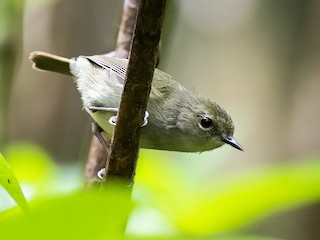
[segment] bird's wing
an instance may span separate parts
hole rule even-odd
[[[120,78],[124,80],[125,78],[128,61],[127,59],[122,59],[106,56],[108,55],[96,55],[92,56],[88,56],[86,57],[88,60],[102,68],[109,70],[113,72],[119,76]]]

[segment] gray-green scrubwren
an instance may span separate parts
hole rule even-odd
[[[234,126],[231,118],[226,111],[215,102],[208,99],[193,91],[187,89],[169,75],[157,69],[155,69],[145,120],[147,124],[141,128],[140,147],[153,149],[186,152],[199,152],[208,151],[219,147],[226,143],[242,151],[243,149],[240,144],[233,138]],[[128,59],[120,59],[105,55],[85,56],[69,59],[61,57],[48,53],[36,51],[30,54],[30,59],[34,61],[34,68],[43,70],[52,71],[74,76],[76,84],[81,96],[84,108],[105,133],[105,138],[110,138],[112,134],[114,125],[114,116],[119,106],[128,62]]]

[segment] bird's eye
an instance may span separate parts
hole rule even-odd
[[[205,128],[209,128],[211,127],[213,123],[212,119],[208,117],[205,117],[201,119],[200,123],[201,127]]]

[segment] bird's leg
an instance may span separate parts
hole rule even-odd
[[[118,108],[115,108],[101,107],[92,106],[88,108],[91,111],[98,111],[113,112],[117,113],[118,112]],[[146,110],[144,117],[144,121],[141,127],[143,127],[147,125],[148,121],[149,114]],[[115,126],[116,124],[116,122],[117,116],[112,116],[111,118],[110,116],[109,122],[110,124]]]
[[[94,121],[91,125],[92,131],[93,133],[97,138],[102,145],[105,150],[106,150],[108,155],[110,154],[110,146],[103,137],[101,133],[103,132],[103,129],[95,122]],[[106,168],[103,168],[98,171],[97,176],[101,179],[103,179],[105,174],[106,174]]]
[[[141,127],[142,127],[146,126],[148,122],[149,113],[146,111],[145,112],[143,125],[142,123]],[[109,120],[109,122],[110,124],[115,126],[116,124],[117,116],[112,116]]]
[[[89,110],[94,112],[97,111],[113,112],[118,112],[118,108],[114,108],[102,107],[95,106],[91,106],[87,108],[89,109]]]
[[[106,150],[109,155],[110,153],[110,147],[108,143],[106,142],[101,133],[103,132],[103,129],[95,122],[93,123],[92,124],[92,130],[93,134],[97,137],[99,141]],[[116,113],[118,112],[118,108],[114,108],[100,107],[92,106],[88,108],[91,111],[99,111],[112,112]],[[100,169],[97,174],[100,179],[103,179],[106,173],[106,169],[104,168]],[[147,126],[149,114],[146,110],[144,117],[144,121],[141,127]],[[117,116],[112,116],[111,118],[110,116],[109,122],[110,124],[115,126],[116,124]]]
[[[97,138],[102,145],[108,153],[109,155],[110,147],[109,145],[103,137],[101,133],[103,132],[103,129],[95,122],[94,122],[91,124],[92,132]]]
[[[144,121],[141,127],[143,127],[147,125],[148,121],[149,113],[146,111],[145,110]]]
[[[103,180],[105,175],[106,175],[106,168],[103,168],[99,170],[97,174],[98,177],[102,180]]]

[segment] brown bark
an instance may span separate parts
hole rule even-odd
[[[119,30],[115,52],[113,53],[115,57],[124,58],[128,58],[132,39],[133,35],[138,6],[138,0],[125,0],[124,2],[122,18]],[[85,180],[87,185],[93,182],[97,179],[97,172],[102,168],[106,166],[107,159],[108,157],[107,152],[96,138],[94,135],[92,139],[90,148],[84,176],[85,176]]]
[[[138,153],[141,127],[147,105],[158,54],[158,50],[164,14],[166,0],[161,0],[153,1],[141,0],[139,6],[132,46],[129,62],[126,75],[126,79],[119,110],[115,129],[111,146],[111,152],[107,164],[106,180],[115,179],[123,181],[127,183],[133,182]]]

